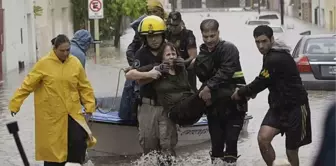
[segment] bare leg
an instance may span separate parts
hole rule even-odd
[[[287,159],[288,157],[288,159],[291,164],[291,166],[299,166],[299,162],[298,149],[294,150],[292,150],[286,149]]]
[[[275,152],[271,144],[271,142],[276,135],[280,133],[280,130],[269,126],[263,125],[260,129],[258,135],[258,142],[260,151],[262,156],[264,160],[268,166],[272,166],[273,162],[275,159]]]

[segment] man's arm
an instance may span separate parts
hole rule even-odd
[[[140,36],[137,34],[135,34],[133,39],[132,41],[127,48],[126,55],[129,66],[133,66],[132,65],[135,59],[135,55],[137,51],[138,50],[139,50],[142,45],[142,42]]]
[[[207,86],[210,90],[214,90],[218,88],[220,86],[218,85],[225,84],[231,82],[231,80],[236,70],[237,63],[239,62],[239,52],[237,48],[232,44],[226,44],[225,48],[222,49],[219,56],[220,65],[216,74],[207,81]]]
[[[271,78],[274,77],[274,72],[282,68],[286,68],[286,62],[283,62],[283,57],[282,59],[281,54],[276,54],[272,57],[270,57],[268,61],[265,61],[262,69],[258,76],[256,77],[254,81],[253,81],[249,84],[239,89],[237,93],[238,93],[239,96],[243,97],[243,96],[247,97],[251,97],[256,95],[268,87],[271,83]]]
[[[142,55],[142,53],[140,50],[136,52],[136,54],[135,59],[132,66],[133,66],[133,69],[129,71],[125,74],[126,78],[126,79],[140,81],[140,80],[151,79],[155,79],[161,74],[159,71],[153,70],[143,72],[136,70],[139,68],[141,68],[147,66],[151,67],[149,63],[148,65],[148,59]]]
[[[189,58],[185,60],[190,63],[196,56],[197,54],[197,52],[196,39],[192,31],[190,29],[188,32],[187,47],[187,49],[189,57]]]

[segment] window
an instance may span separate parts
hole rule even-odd
[[[294,58],[298,58],[299,56],[299,52],[302,39],[302,38],[298,41],[297,46],[296,44],[294,51],[293,49],[292,57]]]
[[[275,14],[269,14],[267,15],[263,15],[259,16],[259,19],[279,19],[279,17]]]
[[[23,44],[23,30],[24,29],[20,28],[21,41],[21,44]]]
[[[268,21],[261,21],[258,20],[254,21],[250,21],[249,20],[248,25],[268,25],[271,23]]]
[[[324,38],[316,38],[308,39],[305,45],[303,53],[310,55],[322,54],[325,55],[330,55],[334,56],[336,53],[336,46],[335,42],[336,38],[332,37],[326,37]]]
[[[284,31],[282,27],[271,27],[274,33],[283,33]]]

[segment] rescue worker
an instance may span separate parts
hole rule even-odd
[[[44,166],[65,165],[65,162],[77,163],[82,164],[85,158],[86,149],[94,145],[96,141],[91,132],[85,120],[86,115],[90,116],[95,110],[94,92],[88,80],[83,67],[78,59],[70,54],[70,40],[64,35],[58,35],[55,40],[54,47],[50,52],[36,63],[33,68],[24,80],[20,88],[17,89],[10,101],[9,106],[12,116],[19,112],[21,106],[24,100],[28,97],[30,93],[34,92],[35,120],[35,148],[36,152],[35,156],[38,161],[44,161]],[[82,101],[86,111],[85,115],[82,112],[82,106],[80,102]]]
[[[147,9],[146,14],[140,17],[132,23],[131,22],[131,27],[134,29],[135,33],[133,40],[128,47],[126,53],[127,60],[130,67],[124,71],[126,72],[132,68],[133,63],[135,56],[136,51],[138,51],[143,44],[142,40],[138,32],[138,27],[141,21],[148,15],[155,15],[161,17],[163,20],[165,16],[165,13],[162,5],[160,1],[156,0],[148,0],[147,3]],[[124,86],[119,109],[118,114],[121,119],[128,120],[135,120],[136,118],[136,112],[138,107],[139,99],[139,87],[135,81],[131,80],[126,80],[124,84]]]
[[[232,99],[238,100],[242,98],[248,98],[259,93],[268,87],[269,93],[268,102],[270,107],[263,120],[258,135],[259,148],[264,160],[268,166],[272,166],[275,159],[275,152],[271,144],[271,142],[275,136],[281,133],[281,135],[286,134],[286,152],[288,159],[292,166],[299,166],[299,162],[298,151],[300,147],[311,143],[311,125],[309,104],[306,90],[305,89],[302,84],[301,78],[295,62],[291,56],[289,48],[283,43],[275,42],[272,28],[266,25],[262,25],[255,28],[253,32],[256,45],[263,57],[263,63],[261,71],[254,81],[238,90],[232,95]]]
[[[216,160],[220,159],[228,163],[235,164],[237,160],[237,143],[239,135],[243,125],[245,114],[247,109],[240,104],[231,100],[231,96],[238,84],[245,84],[245,78],[244,78],[239,59],[239,52],[235,45],[219,38],[219,24],[217,20],[213,19],[204,19],[200,25],[200,28],[204,43],[200,46],[200,50],[199,54],[196,58],[194,64],[195,71],[197,76],[202,83],[201,89],[199,93],[199,97],[202,98],[207,105],[206,112],[212,148],[210,153],[212,164]],[[224,153],[224,145],[226,147]]]
[[[186,67],[188,68],[192,60],[196,57],[197,53],[196,39],[193,33],[194,32],[190,30],[185,28],[182,19],[181,13],[176,11],[177,12],[171,12],[168,17],[167,22],[168,32],[167,30],[167,35],[166,40],[174,44],[176,48],[178,48],[182,58],[185,60]],[[188,73],[189,83],[195,92],[197,91],[197,87],[196,76],[193,70],[189,68]]]
[[[126,78],[129,80],[136,80],[140,85],[140,93],[141,103],[137,113],[137,117],[139,125],[139,138],[140,144],[145,155],[152,151],[161,151],[160,147],[170,147],[171,138],[163,137],[169,140],[162,140],[161,137],[166,135],[171,131],[165,130],[164,126],[161,126],[163,122],[159,115],[163,111],[163,107],[158,102],[156,93],[154,89],[154,85],[152,81],[157,79],[160,77],[161,73],[154,68],[148,72],[141,72],[136,69],[132,69],[126,73]],[[161,63],[162,59],[158,54],[158,53],[162,46],[165,42],[165,34],[166,26],[164,20],[157,16],[152,15],[147,17],[143,19],[139,26],[138,31],[144,41],[144,45],[136,54],[135,59],[133,64],[134,68],[142,67],[156,63]]]
[[[131,27],[134,29],[135,33],[135,35],[132,42],[129,45],[126,52],[127,59],[130,66],[132,66],[133,60],[134,60],[136,51],[140,49],[140,48],[143,44],[138,32],[138,27],[140,23],[146,16],[150,15],[154,15],[159,17],[163,19],[164,21],[165,17],[165,12],[163,6],[159,0],[147,0],[147,7],[146,14],[140,17],[132,23],[131,22]]]

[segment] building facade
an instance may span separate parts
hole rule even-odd
[[[325,6],[325,27],[329,30],[333,32],[336,32],[336,4],[335,0],[324,0]]]
[[[0,0],[0,42],[0,58],[1,62],[0,73],[0,80],[3,80],[3,76],[5,73],[17,70],[19,66],[19,62],[22,64],[27,64],[36,62],[36,48],[35,27],[33,7],[33,0]]]
[[[42,7],[43,11],[41,16],[36,16],[36,24],[37,52],[39,58],[45,55],[49,52],[52,47],[51,43],[51,39],[55,37],[59,34],[63,34],[67,35],[71,39],[73,36],[73,24],[72,17],[71,4],[70,0],[35,0],[35,5]]]

